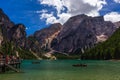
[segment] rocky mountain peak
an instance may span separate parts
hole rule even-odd
[[[7,37],[8,32],[10,29],[11,28],[15,25],[14,24],[9,18],[3,11],[4,10],[0,9],[0,26],[3,27],[5,37],[6,35]]]
[[[74,16],[69,19],[68,20],[66,23],[64,23],[63,27],[59,35],[58,34],[59,38],[61,38],[65,36],[69,35],[70,32],[74,31],[78,28],[80,23],[86,18],[88,18],[88,16],[83,14],[81,15]],[[72,26],[72,27],[71,28],[71,26]],[[65,34],[64,35],[64,33],[65,33]]]
[[[56,24],[53,24],[48,27],[35,32],[34,35],[36,38],[43,37],[43,38],[47,38],[55,32],[60,30],[62,27],[63,26],[59,23],[54,23]],[[47,35],[44,35],[45,34]]]
[[[69,18],[68,21],[71,20],[73,21],[81,19],[88,17],[87,15],[83,14],[79,15],[77,15]]]
[[[4,22],[5,23],[10,21],[9,17],[4,13],[2,9],[0,9],[0,22]]]
[[[3,36],[2,40],[5,41],[11,41],[15,43],[17,45],[23,47],[25,46],[26,34],[25,30],[25,26],[22,24],[17,24],[15,25],[3,11],[4,10],[0,9],[0,22],[1,32],[1,36]]]
[[[93,45],[100,41],[105,41],[106,39],[107,38],[112,35],[112,34],[116,29],[115,25],[111,22],[105,21],[104,20],[103,16],[96,17],[92,17],[88,16],[81,14],[83,15],[79,15],[72,17],[64,24],[62,29],[57,37],[57,38],[52,41],[52,48],[57,51],[71,53],[75,53],[73,52],[79,51],[83,52],[84,49],[89,48],[95,46]],[[103,39],[100,39],[101,38]]]
[[[38,40],[41,46],[41,48],[44,48],[42,47],[47,48],[49,47],[50,49],[51,42],[59,33],[62,27],[63,27],[60,23],[56,23],[51,25],[50,26],[50,27],[45,28],[41,30],[37,31],[34,33],[34,37]]]

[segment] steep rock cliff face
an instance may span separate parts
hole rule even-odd
[[[14,24],[9,18],[3,11],[4,10],[0,9],[0,25],[4,25],[4,27],[6,27],[8,29],[14,26]]]
[[[10,29],[8,33],[9,33],[9,40],[15,42],[17,46],[24,47],[26,43],[26,37],[25,26],[22,24],[17,24],[15,25]]]
[[[57,38],[57,36],[60,31],[62,27],[63,26],[59,23],[55,23],[57,24],[52,24],[50,27],[46,28],[43,29],[35,32],[34,34],[34,38],[38,40],[40,44],[40,47],[46,49],[50,49],[51,47],[51,42],[56,36]]]
[[[0,46],[4,38],[5,39],[7,40],[8,34],[8,32],[10,29],[11,28],[14,26],[14,23],[10,21],[10,20],[6,14],[4,13],[2,9],[0,9]]]
[[[35,58],[33,59],[37,58],[32,54],[32,52],[27,49],[26,48],[27,43],[26,40],[27,42],[26,37],[25,26],[22,24],[14,24],[9,18],[2,10],[1,8],[0,10],[0,52],[9,55],[7,54],[11,55],[15,55],[19,56],[24,59],[31,59]]]
[[[77,52],[75,53],[82,51],[80,52],[84,52],[84,49],[92,47],[97,43],[105,40],[110,36],[112,35],[112,34],[116,29],[115,25],[113,23],[104,21],[103,17],[91,17],[84,15],[80,15],[72,17],[63,25],[63,27],[59,34],[52,42],[52,48],[55,50],[62,52],[70,53],[74,53]],[[104,39],[100,40],[102,36],[102,38]]]
[[[26,41],[26,37],[25,26],[22,24],[14,24],[9,18],[2,10],[1,8],[0,11],[0,44],[4,43],[5,45],[5,42],[12,42],[17,46],[21,47],[25,47]]]
[[[92,17],[94,18],[90,17],[84,20],[81,24],[81,25],[85,27],[91,31],[93,32],[97,39],[97,42],[102,42],[102,40],[98,40],[103,38],[103,41],[107,40],[107,38],[111,36],[116,29],[116,27],[113,23],[108,21],[104,21],[103,17],[101,16],[99,17]]]

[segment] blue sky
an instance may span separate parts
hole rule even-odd
[[[0,8],[2,8],[4,12],[8,15],[11,20],[17,24],[18,23],[23,23],[26,27],[26,31],[28,35],[32,34],[37,30],[39,30],[50,25],[51,24],[59,22],[62,24],[63,24],[72,16],[78,15],[81,14],[85,14],[91,16],[101,16],[99,15],[105,16],[105,20],[107,21],[111,20],[109,21],[115,22],[120,21],[120,0],[0,0]]]

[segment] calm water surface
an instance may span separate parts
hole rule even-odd
[[[22,66],[22,68],[21,68],[24,73],[19,73],[9,72],[4,74],[0,74],[0,80],[120,80],[120,61],[89,61],[73,60],[54,60],[56,61],[44,60],[40,61],[40,64],[32,64],[32,60],[25,60],[27,61],[23,61]],[[75,64],[79,64],[80,63],[84,63],[88,65],[87,67],[74,67],[71,65]]]

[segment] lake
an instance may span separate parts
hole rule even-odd
[[[94,60],[89,61],[85,60],[87,61],[75,60],[43,60],[40,61],[39,60],[40,64],[32,64],[32,61],[34,60],[26,60],[22,62],[21,68],[24,73],[22,73],[8,72],[4,74],[0,74],[0,80],[120,80],[120,61],[94,61]],[[71,65],[75,64],[78,64],[80,63],[89,65],[86,67],[74,67]]]

